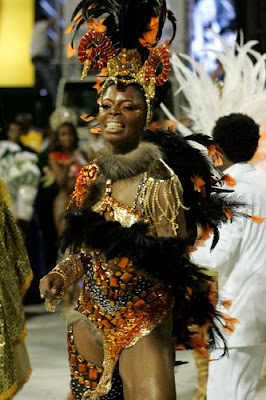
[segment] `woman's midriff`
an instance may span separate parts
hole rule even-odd
[[[77,303],[76,309],[84,315],[100,335],[103,341],[104,361],[104,372],[97,388],[100,392],[104,394],[104,386],[106,386],[106,382],[110,382],[117,361],[122,350],[130,347],[137,343],[137,341],[151,332],[168,316],[173,304],[173,299],[169,289],[151,279],[135,267],[131,260],[125,257],[117,258],[107,262],[103,258],[99,252],[91,252],[84,261],[84,267],[87,271],[81,296]]]

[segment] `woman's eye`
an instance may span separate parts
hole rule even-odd
[[[128,106],[123,106],[123,109],[128,111],[132,111],[136,110],[136,107],[132,105],[126,105]]]
[[[111,108],[111,106],[107,104],[102,104],[100,107],[103,109],[107,109]]]

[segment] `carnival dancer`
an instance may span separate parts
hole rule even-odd
[[[32,273],[24,244],[18,228],[16,225],[9,209],[11,202],[8,191],[3,182],[0,178],[0,246],[1,252],[0,275],[0,358],[1,362],[0,375],[0,399],[6,400],[11,399],[25,383],[29,379],[31,372],[31,368],[27,352],[24,341],[26,334],[25,318],[23,310],[22,300],[32,280]]]
[[[70,251],[70,255],[65,259],[41,281],[40,289],[48,308],[53,311],[69,285],[84,276],[83,290],[74,310],[68,316],[68,344],[72,399],[117,399],[176,400],[174,374],[175,354],[171,337],[174,333],[176,342],[184,346],[196,346],[203,351],[218,336],[222,338],[220,328],[231,324],[230,318],[222,321],[215,308],[215,282],[189,260],[189,254],[197,240],[205,240],[214,229],[215,243],[218,238],[217,226],[235,211],[234,205],[218,195],[219,188],[214,186],[209,161],[177,134],[165,131],[149,131],[153,110],[160,102],[162,89],[168,78],[170,70],[169,51],[170,39],[166,45],[158,45],[166,17],[171,21],[175,32],[175,19],[164,0],[127,0],[119,2],[112,0],[83,0],[74,11],[74,31],[87,22],[89,30],[82,39],[78,51],[79,59],[84,64],[83,79],[90,69],[102,69],[97,86],[100,92],[100,111],[98,116],[101,133],[106,143],[106,149],[80,172],[71,200],[67,217],[67,225],[62,246]]]

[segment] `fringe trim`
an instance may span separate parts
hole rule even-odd
[[[12,398],[17,392],[18,391],[18,387],[17,383],[14,383],[8,390],[3,393],[0,394],[0,400],[8,400]]]
[[[23,342],[24,341],[27,334],[27,330],[26,325],[25,325],[22,330],[18,338],[13,344],[13,346],[15,346]]]
[[[23,382],[18,385],[17,387],[17,391],[16,393],[21,390],[24,386],[29,380],[31,376],[32,372],[32,368],[30,367]]]
[[[30,377],[32,373],[32,368],[30,367],[23,382],[19,384],[16,382],[6,391],[0,394],[0,400],[9,400],[13,398],[23,387],[29,380]]]
[[[21,289],[21,294],[22,298],[24,297],[27,291],[28,290],[33,279],[33,273],[34,272],[30,271],[28,276],[27,276],[23,285]]]

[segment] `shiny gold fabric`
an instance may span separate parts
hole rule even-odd
[[[22,299],[28,288],[32,279],[32,273],[25,248],[18,229],[8,208],[5,202],[4,188],[1,183],[0,190],[0,400],[12,399],[15,394],[23,385],[29,377],[31,370],[25,346],[23,342],[26,334],[25,320],[22,303]]]

